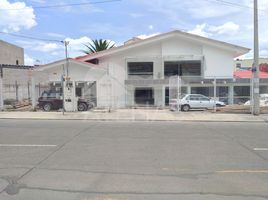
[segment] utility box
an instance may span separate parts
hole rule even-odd
[[[64,107],[66,112],[73,112],[77,111],[77,107],[78,99],[75,94],[75,82],[73,81],[67,81],[65,82],[64,83]]]

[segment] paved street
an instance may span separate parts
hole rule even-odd
[[[261,122],[247,123],[185,122],[96,122],[84,120],[80,121],[66,121],[11,120],[0,120],[0,200],[51,200],[142,200],[172,200],[176,199],[191,200],[195,199],[208,200],[228,199],[241,200],[257,200],[268,199],[268,123]]]

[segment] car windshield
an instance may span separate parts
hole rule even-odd
[[[179,99],[183,99],[186,95],[187,94],[180,94],[179,97]]]
[[[57,92],[52,92],[44,91],[41,96],[41,97],[46,98],[60,98],[61,97],[61,93]]]

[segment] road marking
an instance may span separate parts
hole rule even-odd
[[[0,144],[0,147],[55,147],[58,145],[46,145],[32,144]]]
[[[254,151],[268,151],[268,148],[254,148]]]
[[[217,173],[268,173],[268,170],[224,170],[222,171],[217,171]]]

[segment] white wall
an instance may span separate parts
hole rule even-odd
[[[215,77],[222,78],[232,78],[233,76],[233,57],[232,52],[227,52],[229,51],[219,49],[219,48],[209,46],[205,46],[203,47],[204,59],[204,77],[207,78],[217,76]]]
[[[162,54],[164,57],[167,56],[171,56],[190,55],[201,55],[202,53],[202,46],[199,44],[192,43],[192,42],[188,40],[184,40],[175,37],[162,42]]]
[[[132,86],[125,86],[125,81],[127,78],[127,62],[136,62],[147,61],[154,62],[154,79],[164,78],[163,69],[163,64],[165,60],[202,60],[204,56],[204,67],[203,71],[205,77],[212,77],[216,76],[221,77],[233,77],[233,56],[231,52],[207,45],[203,45],[200,43],[194,43],[188,40],[184,40],[177,37],[173,37],[160,42],[135,48],[109,56],[103,57],[99,60],[99,64],[107,68],[112,78],[112,86],[111,93],[113,104],[117,105],[117,107],[124,107],[127,100],[129,105],[134,102],[129,98],[133,98],[133,94],[129,94],[129,90],[133,93],[134,90]],[[102,102],[99,100],[103,98],[103,102],[107,100],[105,96],[109,92],[104,88],[105,82],[103,80],[103,87],[99,87],[98,92],[103,91],[99,96],[98,102]],[[161,105],[161,101],[163,101],[163,92],[159,92],[159,87],[155,93],[155,98],[156,104]]]

